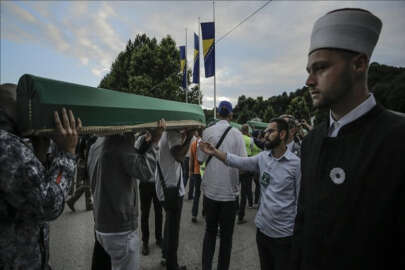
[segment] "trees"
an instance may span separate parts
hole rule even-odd
[[[311,117],[315,115],[315,124],[319,123],[327,119],[329,115],[327,111],[321,111],[313,108],[311,98],[309,94],[308,87],[304,87],[291,92],[287,95],[284,91],[281,95],[273,96],[266,100],[261,97],[254,99],[243,95],[238,98],[238,102],[234,109],[234,118],[237,122],[242,124],[255,117],[262,118],[265,123],[271,119],[285,113],[293,115],[298,119],[305,119],[309,122]],[[405,113],[405,68],[388,66],[376,63],[372,63],[369,68],[368,85],[369,90],[373,92],[378,103],[389,109]]]
[[[125,50],[119,53],[111,67],[111,71],[103,77],[99,85],[102,88],[133,93],[141,95],[167,99],[185,102],[185,92],[181,87],[180,60],[179,51],[174,40],[169,35],[164,38],[158,43],[156,39],[147,37],[146,34],[138,34],[133,41],[129,40]],[[191,103],[198,103],[199,91],[198,86],[194,86],[188,94],[188,101]],[[188,70],[187,75],[189,82],[191,77],[191,70]]]

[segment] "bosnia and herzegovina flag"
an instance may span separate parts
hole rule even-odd
[[[186,55],[185,46],[180,46],[180,71],[182,74],[182,85],[183,89],[186,89],[187,85],[186,84],[186,76],[187,72],[186,63]]]
[[[205,71],[205,77],[210,77],[215,75],[215,26],[214,22],[208,22],[206,23],[201,23],[202,34],[203,46],[204,63]]]
[[[199,83],[200,76],[199,61],[200,56],[199,53],[199,37],[195,32],[194,35],[194,58],[193,77],[193,83]]]

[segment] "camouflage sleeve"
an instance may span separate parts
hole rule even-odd
[[[7,203],[15,210],[15,219],[20,220],[28,220],[47,221],[55,219],[62,213],[64,206],[64,201],[71,183],[73,179],[76,165],[75,156],[64,153],[58,153],[54,158],[48,171],[46,171],[44,167],[36,157],[30,148],[27,147],[19,138],[12,135],[2,133],[0,137],[0,162],[2,165],[0,170],[1,190]]]

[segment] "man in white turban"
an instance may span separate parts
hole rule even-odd
[[[382,21],[368,11],[360,9],[341,9],[329,12],[315,22],[312,33],[307,67],[308,75],[306,82],[315,107],[329,109],[329,120],[316,126],[305,138],[302,144],[301,155],[302,177],[292,250],[292,269],[309,270],[326,269],[331,270],[386,269],[389,263],[393,269],[404,269],[405,239],[405,145],[402,141],[405,137],[405,119],[390,112],[376,103],[374,96],[367,87],[367,77],[370,58],[375,47],[382,27]]]

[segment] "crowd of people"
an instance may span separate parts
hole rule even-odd
[[[167,130],[164,118],[158,121],[156,127],[136,134],[129,133],[98,137],[78,136],[82,123],[69,109],[54,113],[56,133],[51,139],[35,137],[25,140],[20,133],[16,110],[16,84],[1,84],[0,104],[0,269],[49,269],[49,221],[56,219],[63,211],[65,203],[74,212],[76,200],[86,193],[86,209],[93,211],[95,224],[92,269],[140,269],[142,257],[149,254],[149,216],[152,203],[154,207],[155,242],[162,250],[161,264],[169,270],[188,269],[179,265],[177,255],[184,195],[192,201],[192,223],[197,222],[200,209],[205,221],[205,232],[202,247],[201,270],[211,270],[218,236],[220,242],[216,270],[226,270],[230,268],[234,223],[245,224],[245,205],[258,210],[255,218],[257,247],[261,270],[385,269],[389,263],[393,269],[405,269],[405,233],[405,143],[405,119],[378,105],[367,87],[367,76],[369,61],[382,27],[382,21],[368,11],[360,9],[341,9],[329,12],[316,21],[312,32],[307,66],[308,76],[306,83],[315,107],[329,110],[329,120],[314,127],[303,121],[297,121],[292,115],[282,115],[269,121],[266,130],[249,132],[249,126],[243,125],[240,131],[230,125],[233,115],[232,104],[223,100],[218,107],[218,121],[205,129]],[[140,200],[142,237],[138,236],[138,192]],[[77,189],[69,195],[75,178]]]

